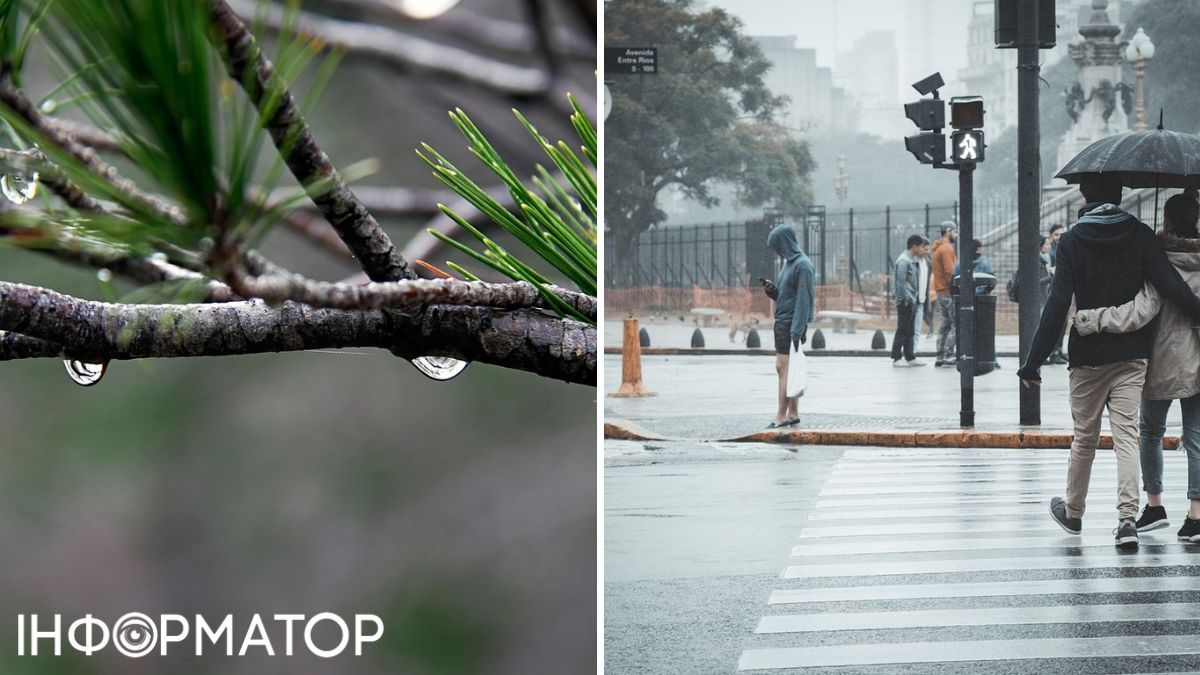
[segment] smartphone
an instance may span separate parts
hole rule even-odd
[[[768,281],[767,279],[763,277],[759,277],[758,280],[760,284],[765,285],[769,282]]]

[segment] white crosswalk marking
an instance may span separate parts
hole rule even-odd
[[[959,672],[956,663],[1010,661],[1004,669],[1021,673],[1023,661],[1053,659],[1053,670],[1094,673],[1098,663],[1112,661],[1103,671],[1147,669],[1144,657],[1155,657],[1155,668],[1200,673],[1200,546],[1176,539],[1185,509],[1186,462],[1182,452],[1165,452],[1164,479],[1170,527],[1141,534],[1142,549],[1134,554],[1114,548],[1116,474],[1112,453],[1098,452],[1082,536],[1064,534],[1048,516],[1048,499],[1064,491],[1066,451],[915,448],[848,450],[830,473],[805,520],[799,524],[790,559],[764,613],[738,663],[738,670],[857,668],[892,665],[911,673],[940,664],[944,672]]]

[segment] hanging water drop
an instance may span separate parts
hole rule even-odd
[[[97,363],[86,362],[78,360],[68,359],[63,361],[65,367],[71,380],[82,386],[92,386],[99,382],[105,373],[108,361]]]
[[[444,13],[457,4],[459,0],[392,0],[392,4],[409,17],[415,19],[428,19],[436,17]]]
[[[110,283],[113,279],[113,273],[108,268],[102,268],[97,271],[97,279],[102,283]]]
[[[446,381],[452,379],[461,373],[470,363],[449,357],[435,356],[425,356],[414,359],[410,362],[421,372],[429,378],[440,381]]]
[[[8,173],[0,176],[0,189],[6,198],[18,205],[23,204],[34,198],[37,194],[39,174],[35,172],[30,176],[14,173]]]

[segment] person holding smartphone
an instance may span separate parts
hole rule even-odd
[[[814,319],[815,305],[814,283],[815,269],[811,261],[800,248],[793,225],[781,223],[768,234],[767,245],[785,261],[774,283],[764,278],[759,279],[768,297],[775,301],[774,324],[774,336],[778,382],[778,405],[776,415],[767,428],[777,428],[795,425],[799,422],[798,411],[798,397],[788,398],[786,392],[789,352],[793,346],[797,349],[807,340],[807,326]]]

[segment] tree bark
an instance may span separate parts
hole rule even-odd
[[[0,282],[0,332],[0,360],[56,356],[95,362],[143,358],[212,356],[352,347],[379,347],[408,359],[429,355],[445,356],[521,370],[569,382],[596,386],[597,340],[595,328],[584,323],[556,318],[536,310],[504,310],[481,307],[435,305],[413,310],[375,311],[318,309],[290,302],[274,308],[260,302],[175,305],[122,305],[83,300],[38,287]]]

